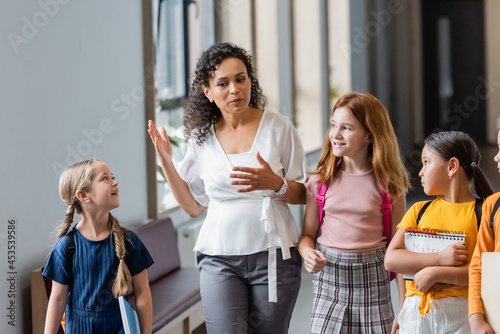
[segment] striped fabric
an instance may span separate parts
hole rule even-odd
[[[66,308],[66,334],[122,334],[123,330],[118,300],[113,296],[112,289],[119,263],[116,253],[112,234],[103,240],[95,241],[86,238],[75,228],[74,235],[75,251],[72,264],[67,253],[67,236],[60,239],[52,250],[44,270],[43,275],[61,284],[70,285],[68,296],[68,304]],[[153,260],[144,245],[134,232],[128,230],[128,237],[131,243],[129,252],[124,259],[133,277],[153,264]]]
[[[121,316],[119,308],[112,308],[98,311],[88,310],[84,310],[74,307],[67,307],[66,310],[68,319],[72,319],[67,324],[65,334],[76,333],[112,333],[121,334],[125,333],[123,328]]]
[[[390,333],[394,317],[391,300],[389,281],[389,275],[384,266],[383,261],[385,253],[385,248],[373,251],[360,253],[341,253],[333,251],[320,245],[320,249],[327,257],[327,264],[321,272],[313,275],[313,305],[311,325],[311,333],[368,333],[372,334],[383,333]]]

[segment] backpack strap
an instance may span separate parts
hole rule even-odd
[[[496,213],[500,206],[500,198],[498,198],[496,202],[490,215],[490,220],[489,225],[492,231],[494,231],[494,218]]]
[[[474,208],[476,216],[478,230],[480,225],[482,214],[482,209],[483,199],[476,199],[475,204],[475,208]],[[417,227],[426,210],[431,203],[433,201],[428,201],[421,209],[419,212],[417,220]]]
[[[475,211],[477,222],[477,228],[479,231],[480,223],[481,223],[482,211],[483,199],[476,198],[475,205]]]
[[[428,201],[421,209],[420,209],[416,223],[417,226],[417,228],[422,217],[426,210],[433,200]]]
[[[74,255],[76,248],[74,238],[74,233],[72,229],[66,234],[67,238],[67,250],[69,255]]]
[[[383,200],[382,209],[384,229],[384,233],[386,237],[387,241],[387,243],[386,248],[388,245],[392,238],[391,237],[391,221],[392,205],[392,201],[391,196],[387,193],[383,187],[381,187],[381,193]],[[389,272],[389,276],[391,282],[393,280],[396,278],[396,274],[393,272]]]
[[[74,233],[73,229],[72,229],[66,234],[67,240],[67,253],[69,265],[71,269],[69,275],[70,273],[70,277],[71,283],[73,280],[73,262],[74,254],[76,253],[76,249]],[[125,229],[126,243],[125,241],[126,253],[128,254],[132,251],[133,247],[132,243],[128,237],[127,229]]]
[[[391,239],[391,219],[392,205],[392,201],[391,196],[387,193],[383,187],[381,187],[381,193],[383,200],[382,209],[384,228],[384,234],[386,235],[387,239],[387,243],[389,243]]]
[[[72,286],[73,280],[73,260],[76,249],[74,237],[74,232],[72,228],[66,235],[67,239],[67,252],[68,260],[70,271],[69,270],[70,280],[70,287]]]
[[[325,214],[324,209],[325,202],[326,192],[329,186],[329,184],[323,183],[319,183],[320,176],[318,173],[317,178],[316,187],[317,191],[317,195],[315,199],[315,200],[318,205],[318,208],[319,220],[321,226],[323,223]]]

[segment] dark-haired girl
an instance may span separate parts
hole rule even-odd
[[[414,274],[414,280],[406,283],[406,297],[399,315],[400,333],[471,333],[468,318],[468,271],[478,232],[478,226],[476,212],[476,199],[483,199],[494,193],[479,165],[481,156],[477,147],[471,137],[462,132],[447,131],[433,134],[426,139],[422,154],[423,167],[419,173],[424,191],[428,196],[439,196],[430,203],[417,225],[418,216],[426,202],[418,202],[410,208],[398,226],[398,230],[387,251],[385,265],[388,270],[405,274]],[[466,236],[466,243],[454,243],[438,253],[417,253],[405,249],[404,237],[405,228],[462,231]]]
[[[392,235],[404,214],[407,190],[410,185],[408,173],[403,163],[397,139],[386,108],[376,97],[368,93],[350,93],[341,97],[333,108],[330,119],[330,126],[316,171],[306,184],[307,192],[307,202],[299,248],[306,270],[313,274],[313,307],[310,333],[327,334],[356,333],[388,333],[396,326],[391,301],[389,273],[384,269],[384,257],[387,243],[383,215],[384,200],[382,190],[391,197],[390,231]],[[318,183],[328,184],[328,190],[324,195],[324,224],[320,223],[319,211],[320,207],[316,201],[318,194]],[[404,285],[401,277],[398,286],[403,292]]]

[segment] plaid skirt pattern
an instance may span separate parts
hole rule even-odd
[[[313,305],[311,325],[311,333],[366,333],[374,334],[391,332],[394,315],[391,302],[389,273],[384,269],[384,262],[385,248],[369,252],[355,253],[341,253],[333,251],[320,245],[320,249],[326,256],[328,262],[322,271],[313,275]]]

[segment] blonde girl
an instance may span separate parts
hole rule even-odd
[[[92,159],[77,163],[67,168],[61,176],[59,186],[60,197],[68,206],[63,223],[58,233],[58,240],[50,254],[43,275],[53,280],[46,318],[45,333],[57,333],[63,313],[65,312],[65,333],[124,333],[117,297],[129,294],[132,287],[136,303],[138,316],[142,333],[151,333],[152,319],[152,305],[146,269],[154,262],[144,245],[134,233],[121,227],[116,218],[109,212],[120,205],[118,184],[110,170],[103,162]],[[82,216],[82,220],[73,226],[74,215],[75,211]]]
[[[299,244],[299,250],[304,260],[305,268],[313,274],[313,309],[310,333],[387,333],[391,331],[394,317],[391,302],[388,272],[384,268],[384,256],[387,239],[384,234],[381,187],[392,197],[392,233],[405,212],[405,194],[410,185],[408,175],[401,158],[398,143],[386,109],[378,99],[367,93],[351,93],[341,97],[334,107],[331,118],[331,124],[317,169],[307,183],[307,201],[302,234]],[[325,215],[321,234],[318,238],[320,227],[318,213],[318,205],[315,201],[318,183],[329,183],[324,205]],[[315,250],[316,240],[320,248]]]
[[[415,203],[408,211],[398,226],[398,230],[389,246],[386,256],[386,269],[405,274],[414,274],[414,280],[406,282],[406,298],[399,316],[400,333],[471,333],[468,321],[468,268],[476,242],[478,227],[476,212],[476,205],[481,208],[481,202],[476,202],[476,198],[483,199],[492,194],[492,189],[479,166],[480,154],[474,141],[465,133],[453,131],[434,133],[426,139],[422,154],[422,168],[419,173],[424,191],[428,196],[439,196],[429,204],[418,221],[419,213],[428,201]],[[462,231],[466,236],[466,242],[452,244],[439,253],[416,253],[405,249],[404,237],[405,228]]]

